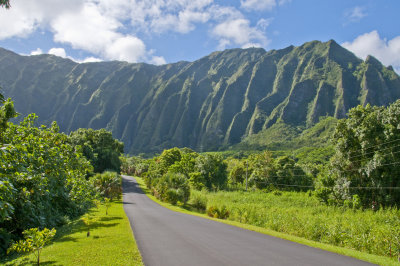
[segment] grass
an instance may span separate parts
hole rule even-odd
[[[196,212],[188,206],[176,206],[160,201],[150,194],[144,183],[143,179],[136,177],[136,179],[148,197],[159,204],[174,211],[197,216],[213,220],[250,230],[288,240],[312,247],[321,249],[366,261],[380,265],[399,265],[396,259],[383,256],[375,255],[359,251],[352,249],[315,241],[284,232],[280,232],[264,227],[260,224],[256,225],[242,223],[232,218],[234,220],[224,220],[213,218],[201,213]],[[234,201],[237,207],[239,199],[242,198],[243,202],[248,201],[242,197],[233,196],[232,194],[237,192],[220,192],[221,195],[215,195],[219,193],[208,193],[212,194],[208,200],[208,206],[213,205],[218,206]],[[312,204],[315,204],[311,198],[309,201],[308,206],[302,206],[303,202],[296,199],[280,196],[282,201],[290,202],[289,204],[296,202],[297,206],[292,207],[292,211],[300,212],[307,208],[312,212],[317,212],[321,210],[313,208]],[[261,201],[256,193],[250,192],[246,195],[253,195],[253,200],[250,204],[256,204]],[[270,204],[274,205],[283,203],[281,203],[271,200]],[[282,221],[278,221],[277,226],[286,224]],[[308,213],[304,213],[303,217],[307,218]],[[235,198],[233,201],[226,198],[231,197]],[[300,222],[293,218],[292,220],[297,223]],[[232,206],[227,205],[228,209]],[[256,205],[254,209],[259,208]],[[249,222],[249,220],[245,221],[241,222]],[[265,193],[262,194],[265,198]]]
[[[41,254],[41,265],[143,265],[140,253],[138,249],[128,220],[123,209],[123,205],[121,201],[113,201],[108,210],[108,215],[106,215],[106,210],[104,205],[100,205],[99,209],[93,208],[89,214],[97,220],[91,225],[90,232],[90,237],[87,237],[87,227],[81,219],[75,221],[58,229],[56,237],[53,244],[45,247]],[[9,258],[0,262],[1,265],[34,265],[36,262],[36,258],[33,254]]]

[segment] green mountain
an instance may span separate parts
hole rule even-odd
[[[5,95],[13,98],[17,111],[23,114],[34,112],[38,115],[41,123],[48,124],[55,119],[59,124],[62,131],[69,132],[81,127],[106,128],[112,131],[114,136],[125,142],[125,153],[156,152],[173,146],[190,147],[199,151],[216,149],[238,143],[244,138],[269,128],[278,122],[297,127],[307,128],[318,122],[321,116],[344,117],[349,109],[359,104],[387,105],[400,97],[400,78],[391,67],[385,67],[376,59],[370,56],[364,62],[332,40],[324,43],[315,41],[297,47],[291,46],[284,49],[267,51],[259,48],[225,50],[221,52],[215,52],[194,62],[181,62],[159,66],[144,64],[132,64],[117,61],[79,64],[69,60],[50,55],[22,56],[0,48],[0,84]]]

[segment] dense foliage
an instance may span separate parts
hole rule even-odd
[[[84,156],[89,160],[94,168],[94,172],[101,173],[106,170],[112,170],[120,173],[121,162],[120,157],[123,152],[124,148],[124,144],[121,142],[113,138],[112,133],[104,129],[96,130],[82,128],[70,133],[70,139],[71,143],[75,146],[79,145],[82,147]]]
[[[29,115],[18,125],[8,123],[7,129],[2,133],[4,145],[0,151],[0,236],[0,247],[4,253],[11,240],[17,238],[27,228],[46,227],[52,228],[64,223],[71,218],[83,213],[89,206],[94,195],[94,189],[90,183],[85,177],[92,167],[82,154],[80,147],[72,147],[67,135],[58,132],[59,128],[55,122],[48,128],[44,126],[38,127],[34,126],[36,119],[36,115]]]
[[[154,195],[162,200],[175,204],[179,202],[184,203],[188,201],[190,193],[190,188],[216,190],[224,188],[227,182],[226,164],[223,160],[221,156],[208,154],[201,155],[189,149],[183,149],[173,148],[168,150],[164,150],[160,156],[145,161],[138,158],[129,161],[133,162],[137,165],[132,167],[127,166],[124,168],[129,169],[135,168],[137,174],[142,175],[145,179],[146,184]]]
[[[103,174],[98,173],[95,175],[90,179],[99,195],[102,198],[107,198],[111,200],[115,198],[118,199],[122,192],[122,180],[121,176],[117,173],[115,172],[108,171],[101,173]]]
[[[249,157],[250,171],[249,183],[259,189],[270,187],[275,187],[284,190],[293,190],[297,191],[302,190],[307,190],[312,188],[313,181],[312,176],[306,174],[300,166],[292,159],[286,156],[282,156],[277,158],[273,158],[271,152],[266,152],[258,154],[252,155]]]
[[[336,144],[336,152],[325,171],[321,173],[317,183],[317,195],[326,202],[336,204],[359,205],[376,208],[380,206],[400,206],[400,99],[386,108],[385,107],[359,106],[350,110],[347,119],[340,120],[333,135],[333,139]]]

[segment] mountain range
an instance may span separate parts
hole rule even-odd
[[[45,124],[57,121],[61,130],[67,133],[82,127],[95,129],[106,128],[117,138],[125,143],[125,152],[132,154],[156,152],[172,147],[189,147],[199,151],[213,150],[239,143],[246,137],[260,132],[279,122],[294,126],[310,127],[319,121],[320,117],[329,116],[343,119],[349,109],[360,104],[387,105],[400,98],[400,79],[391,66],[386,67],[370,55],[363,61],[331,39],[327,42],[313,41],[297,47],[293,46],[278,50],[267,51],[261,48],[233,49],[215,52],[193,62],[180,62],[158,66],[142,63],[112,62],[79,63],[52,55],[21,56],[10,51],[0,48],[0,85],[5,96],[13,99],[17,111],[23,115],[35,112],[39,117],[39,122]]]

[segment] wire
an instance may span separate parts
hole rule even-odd
[[[395,142],[400,141],[400,139],[395,139],[395,140],[384,142],[383,142],[379,144],[373,145],[369,147],[360,149],[361,150],[366,150],[374,147],[379,146],[386,144]]]
[[[392,149],[396,147],[400,147],[400,143],[399,145],[394,146],[381,149],[376,150],[371,152],[366,153],[355,156],[352,156],[347,159],[349,159],[359,157],[364,156],[368,154],[372,154],[377,152],[380,151],[390,149]]]
[[[283,184],[271,183],[273,182],[256,181],[256,183],[261,184],[270,184],[278,186],[282,186],[297,187],[310,188],[314,188],[314,186],[295,185]],[[370,189],[368,190],[375,189],[400,189],[400,187],[347,187],[350,189]]]
[[[279,184],[268,182],[262,182],[256,181],[256,183],[263,184],[270,184],[280,186],[298,187],[312,188],[315,186],[311,186],[295,185],[283,184]]]
[[[351,164],[352,163],[360,162],[366,160],[370,160],[374,158],[364,158],[366,159],[355,160],[357,161],[351,161],[350,159]],[[387,155],[391,155],[395,154],[400,153],[400,151],[396,151],[398,152],[385,153],[387,154],[382,154],[382,156]]]

